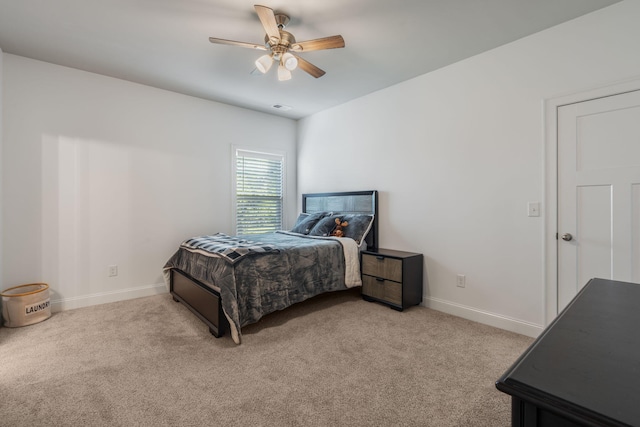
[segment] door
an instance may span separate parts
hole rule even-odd
[[[640,90],[558,107],[558,312],[562,310],[585,284],[593,277],[636,282],[640,281]]]

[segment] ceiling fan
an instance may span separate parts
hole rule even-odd
[[[258,71],[265,73],[270,69],[274,62],[278,62],[278,80],[290,80],[292,70],[299,66],[304,71],[316,78],[323,76],[326,72],[297,55],[299,53],[311,51],[338,48],[344,48],[345,42],[341,35],[327,37],[300,42],[297,42],[292,34],[284,30],[290,19],[286,14],[276,13],[269,7],[258,5],[253,5],[266,33],[264,45],[242,42],[210,37],[209,42],[218,44],[232,45],[259,50],[270,51],[254,62]]]

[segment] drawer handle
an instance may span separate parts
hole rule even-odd
[[[384,256],[376,256],[376,259],[380,260],[384,260],[385,259]]]
[[[385,281],[385,279],[377,277],[376,276],[376,281],[383,282]]]

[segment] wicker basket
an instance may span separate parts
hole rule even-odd
[[[26,284],[6,289],[0,295],[2,298],[2,314],[4,321],[4,326],[11,327],[16,327],[25,326],[40,322],[47,319],[51,316],[51,311],[49,293],[49,286],[44,283],[35,283],[31,284]]]

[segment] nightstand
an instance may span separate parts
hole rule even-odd
[[[376,250],[365,250],[361,252],[362,292],[363,299],[370,301],[376,301],[386,304],[395,309],[400,311],[412,305],[417,305],[422,302],[423,288],[423,254],[413,253],[380,248]]]

